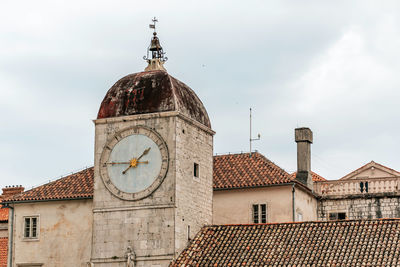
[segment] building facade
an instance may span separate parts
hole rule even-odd
[[[400,218],[400,173],[392,169],[372,161],[338,180],[330,181],[323,181],[315,183],[315,192],[318,198],[318,220],[324,220],[347,219],[368,219],[391,218]]]

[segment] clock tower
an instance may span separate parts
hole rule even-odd
[[[192,89],[167,73],[163,66],[166,59],[155,30],[155,18],[151,27],[154,31],[147,57],[148,66],[145,71],[123,77],[110,88],[101,104],[95,124],[95,180],[93,204],[93,231],[91,260],[92,266],[119,266],[168,266],[170,262],[189,242],[203,225],[212,223],[212,197],[213,133],[205,107]]]

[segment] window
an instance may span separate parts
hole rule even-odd
[[[267,219],[267,215],[266,204],[253,204],[253,208],[252,212],[253,218],[253,223],[266,223]]]
[[[368,182],[360,182],[360,190],[362,194],[365,190],[366,193],[368,193]]]
[[[34,217],[24,217],[24,238],[30,238],[34,239],[38,238],[38,217],[36,216]]]
[[[346,218],[346,213],[344,212],[339,212],[335,213],[330,213],[329,216],[329,220],[345,220]]]
[[[199,164],[195,163],[194,164],[194,170],[193,168],[194,172],[192,173],[194,173],[194,177],[197,178],[199,177]]]

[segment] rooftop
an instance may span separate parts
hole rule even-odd
[[[8,242],[8,238],[6,237],[0,237],[0,267],[7,267],[7,260]]]
[[[7,208],[0,208],[0,223],[2,222],[6,222],[8,221],[9,209]]]
[[[94,180],[93,167],[91,167],[78,172],[43,185],[13,196],[7,199],[3,200],[4,202],[13,201],[32,201],[51,200],[74,199],[78,199],[93,198],[93,185]]]
[[[262,224],[252,225],[216,225],[203,227],[189,245],[170,266],[400,266],[400,253],[398,245],[400,241],[400,219],[382,219],[380,220],[360,220],[317,222]]]
[[[202,103],[193,90],[184,83],[169,75],[166,71],[157,70],[131,74],[124,77],[115,83],[108,91],[101,104],[98,114],[98,119],[122,116],[171,111],[178,111],[188,117],[210,128],[211,126],[207,112]]]
[[[288,183],[292,182],[292,178],[288,173],[261,154],[257,152],[250,154],[249,153],[233,154],[214,156],[214,171],[213,173],[214,189],[229,189],[238,188],[257,187],[280,184]]]

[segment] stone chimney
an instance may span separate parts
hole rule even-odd
[[[297,144],[297,171],[296,180],[302,183],[312,190],[313,190],[313,183],[311,173],[311,145],[313,142],[313,135],[312,131],[308,128],[303,127],[301,128],[295,128],[295,141]]]
[[[14,185],[10,186],[6,186],[5,188],[2,188],[2,195],[0,195],[0,199],[6,199],[14,195],[22,193],[24,191],[24,187],[21,186],[23,185]]]

